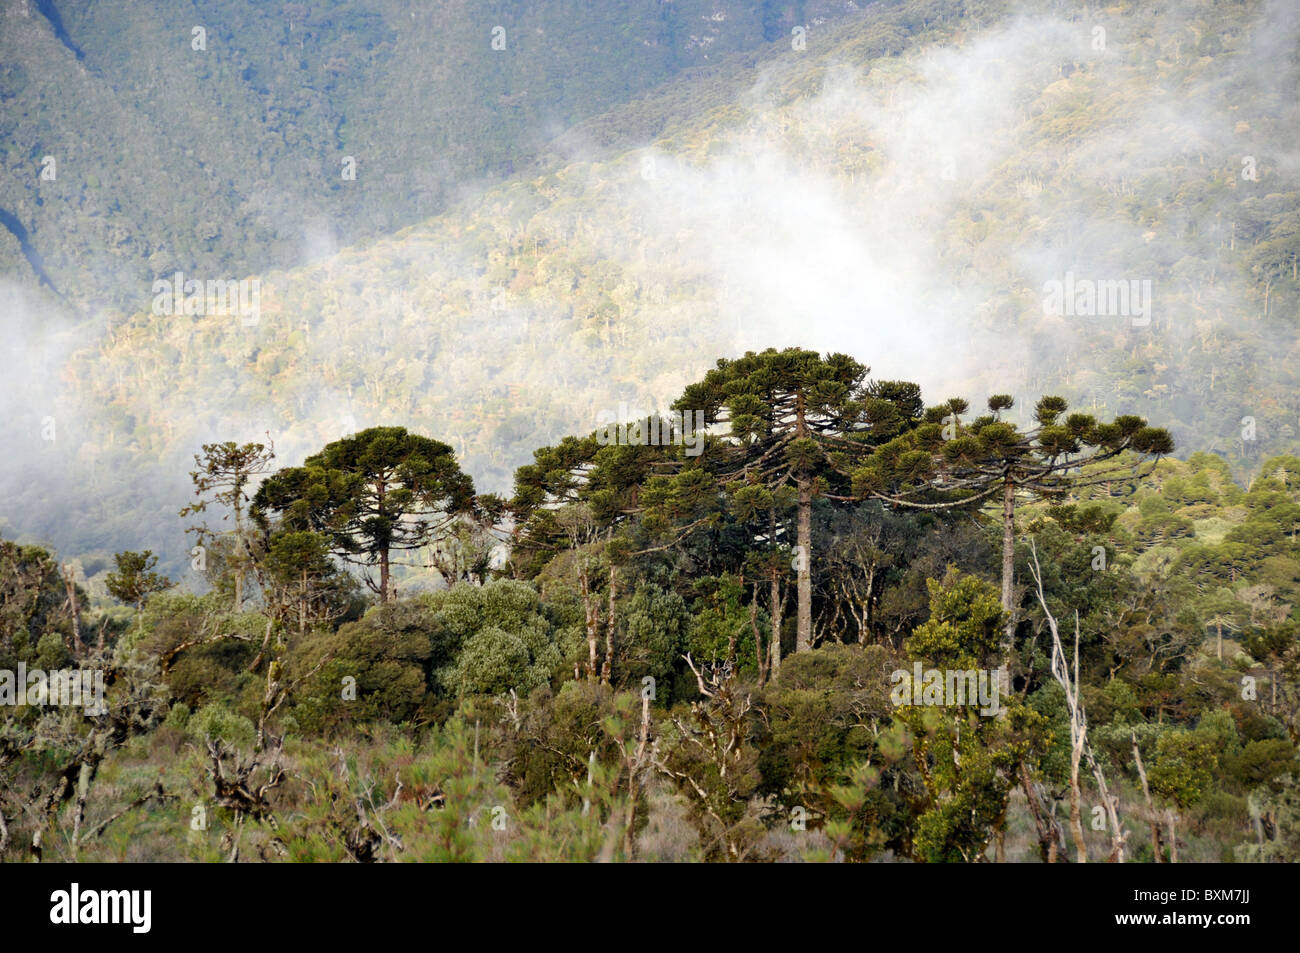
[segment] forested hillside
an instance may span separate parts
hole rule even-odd
[[[793,5],[708,0],[583,3],[561,0],[533,3],[390,0],[242,3],[209,0],[163,3],[16,0],[0,12],[0,207],[30,244],[53,288],[79,309],[138,307],[154,278],[177,270],[233,278],[293,264],[434,215],[482,182],[498,181],[531,166],[551,138],[686,71],[710,68],[739,54],[760,57],[795,24],[843,16],[844,5],[814,0]],[[14,238],[1,232],[0,271],[34,277]],[[345,157],[356,161],[349,179]]]

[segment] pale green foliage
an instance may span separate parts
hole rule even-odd
[[[997,649],[1003,615],[997,590],[989,583],[975,576],[961,574],[953,570],[940,582],[928,579],[931,613],[929,620],[917,628],[905,644],[909,654],[936,666],[960,669],[977,668]]]
[[[221,741],[231,745],[248,747],[253,743],[255,732],[253,724],[248,718],[230,711],[224,706],[216,703],[205,706],[189,719],[186,727],[190,734],[202,741]]]
[[[500,693],[514,689],[522,694],[549,682],[565,660],[557,627],[542,614],[537,592],[527,584],[512,580],[497,580],[480,587],[461,585],[428,600],[456,653],[455,660],[437,673],[440,684],[452,694]]]
[[[1214,738],[1182,729],[1171,729],[1161,734],[1156,741],[1156,757],[1148,772],[1152,792],[1185,809],[1198,801],[1210,786],[1217,763]]]

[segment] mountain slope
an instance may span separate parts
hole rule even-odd
[[[181,269],[217,280],[289,265],[437,213],[480,180],[498,180],[527,165],[546,142],[578,121],[645,92],[684,70],[724,59],[740,51],[763,50],[800,15],[821,18],[844,15],[844,4],[817,2],[784,5],[723,0],[625,3],[543,0],[525,5],[477,0],[252,3],[222,0],[152,3],[124,0],[79,4],[21,0],[0,10],[0,209],[23,225],[58,291],[79,309],[136,306],[154,278]],[[7,248],[0,271],[33,279],[26,262]],[[344,178],[346,156],[355,161],[355,178]]]

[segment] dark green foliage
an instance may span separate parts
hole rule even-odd
[[[403,427],[383,427],[366,430],[335,442],[308,458],[301,467],[284,469],[262,483],[253,502],[253,517],[268,530],[270,516],[276,516],[285,531],[324,533],[334,554],[359,565],[379,566],[379,580],[367,579],[367,584],[385,600],[390,596],[390,557],[393,552],[420,548],[438,539],[460,515],[470,512],[474,503],[473,481],[459,470],[449,445],[410,433]]]
[[[105,585],[112,596],[122,602],[141,609],[152,594],[162,591],[174,585],[167,577],[154,571],[153,567],[157,564],[157,558],[149,549],[142,552],[124,552],[114,555],[117,571],[106,576]]]

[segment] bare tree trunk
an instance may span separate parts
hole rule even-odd
[[[623,850],[624,861],[631,861],[634,856],[635,844],[634,831],[637,813],[636,808],[636,792],[635,787],[629,795],[627,806],[624,813]]]
[[[91,777],[93,770],[91,764],[83,762],[80,767],[77,789],[77,798],[75,804],[73,829],[71,839],[71,847],[74,861],[76,858],[80,843],[82,827],[83,827]]]
[[[234,598],[233,611],[237,613],[242,610],[245,569],[245,564],[244,560],[249,547],[242,530],[242,510],[240,502],[241,487],[236,487],[233,507],[235,524],[235,540],[232,549],[235,557],[233,562],[234,576]]]
[[[812,650],[811,574],[811,532],[812,482],[810,477],[805,474],[797,478],[798,498],[797,521],[797,542],[799,557],[797,565],[797,608],[796,653]],[[810,432],[806,422],[805,394],[801,390],[796,393],[796,433],[799,438],[807,438]]]
[[[1079,690],[1079,648],[1080,634],[1078,612],[1075,613],[1075,633],[1073,665],[1066,659],[1056,619],[1047,605],[1042,583],[1041,568],[1037,557],[1036,546],[1031,539],[1032,562],[1030,568],[1036,586],[1038,600],[1048,624],[1052,642],[1051,667],[1052,675],[1064,691],[1069,719],[1071,750],[1070,775],[1070,825],[1078,863],[1086,863],[1088,858],[1081,817],[1080,763],[1086,746],[1087,720]]]
[[[756,657],[758,672],[758,684],[760,688],[766,685],[769,671],[769,658],[761,636],[760,628],[757,621],[758,605],[758,586],[754,585],[750,608],[750,626],[755,641]]]
[[[1140,753],[1135,733],[1131,735],[1133,753],[1144,797],[1148,822],[1151,830],[1151,839],[1155,863],[1164,863],[1157,812],[1153,806],[1146,774]]]
[[[1078,863],[1086,863],[1088,859],[1086,842],[1084,836],[1081,815],[1081,791],[1079,781],[1079,764],[1081,753],[1080,749],[1076,748],[1072,751],[1071,762],[1070,791],[1070,819],[1072,836],[1076,850],[1076,858]]]
[[[1086,754],[1108,817],[1111,836],[1111,851],[1107,861],[1111,863],[1124,863],[1127,834],[1118,816],[1118,799],[1110,794],[1104,774],[1091,749],[1087,748]]]
[[[271,644],[271,638],[273,627],[273,621],[268,619],[264,637],[262,644],[256,657],[244,671],[255,672],[259,668],[269,651]]]
[[[300,582],[299,603],[299,633],[300,639],[305,636],[307,615],[307,600],[308,582],[306,569],[301,572]]]
[[[617,567],[611,563],[609,570],[608,616],[606,622],[606,648],[605,657],[602,664],[600,680],[602,684],[609,684],[612,676],[612,662],[614,654],[614,648],[616,617],[615,603],[617,586]]]
[[[781,639],[784,605],[784,599],[781,597],[777,566],[773,565],[770,569],[770,604],[771,632],[769,646],[770,657],[769,666],[770,678],[775,679],[779,676],[781,657]],[[774,510],[769,510],[769,544],[775,549],[776,541],[776,519]]]
[[[580,565],[578,575],[580,592],[583,600],[585,620],[585,629],[589,652],[587,667],[587,680],[594,683],[598,676],[598,669],[599,609],[596,604],[595,597],[591,590],[589,570],[585,565]]]
[[[797,542],[799,555],[797,563],[797,621],[796,652],[809,651],[812,647],[811,588],[810,566],[812,485],[809,479],[801,479],[798,488]]]
[[[71,564],[64,564],[63,569],[63,577],[67,591],[69,615],[72,627],[72,641],[71,652],[75,658],[80,658],[83,654],[78,602],[76,592],[75,575]]]
[[[1003,490],[1003,528],[1001,596],[1001,606],[1006,615],[1004,635],[1004,654],[1009,656],[1014,646],[1016,624],[1013,600],[1014,552],[1015,540],[1015,487],[1008,475]]]
[[[1038,837],[1040,853],[1045,863],[1056,863],[1059,851],[1058,825],[1048,821],[1043,810],[1043,802],[1036,785],[1031,779],[1028,768],[1022,758],[1020,765],[1020,773],[1022,786]]]
[[[784,608],[786,600],[785,596],[781,591],[781,587],[777,569],[773,567],[770,582],[771,632],[769,648],[770,652],[770,678],[774,680],[779,676],[781,661],[781,639],[783,626]]]
[[[591,796],[594,780],[594,768],[596,757],[596,753],[594,749],[589,752],[588,767],[586,778],[586,785],[582,807],[582,816],[585,817],[589,815],[591,808]]]
[[[624,860],[634,859],[635,843],[634,831],[637,814],[637,802],[641,791],[640,774],[651,757],[650,740],[651,729],[650,702],[648,695],[642,694],[642,704],[641,721],[638,734],[638,744],[635,754],[629,763],[629,779],[628,804],[625,815],[623,845]]]

